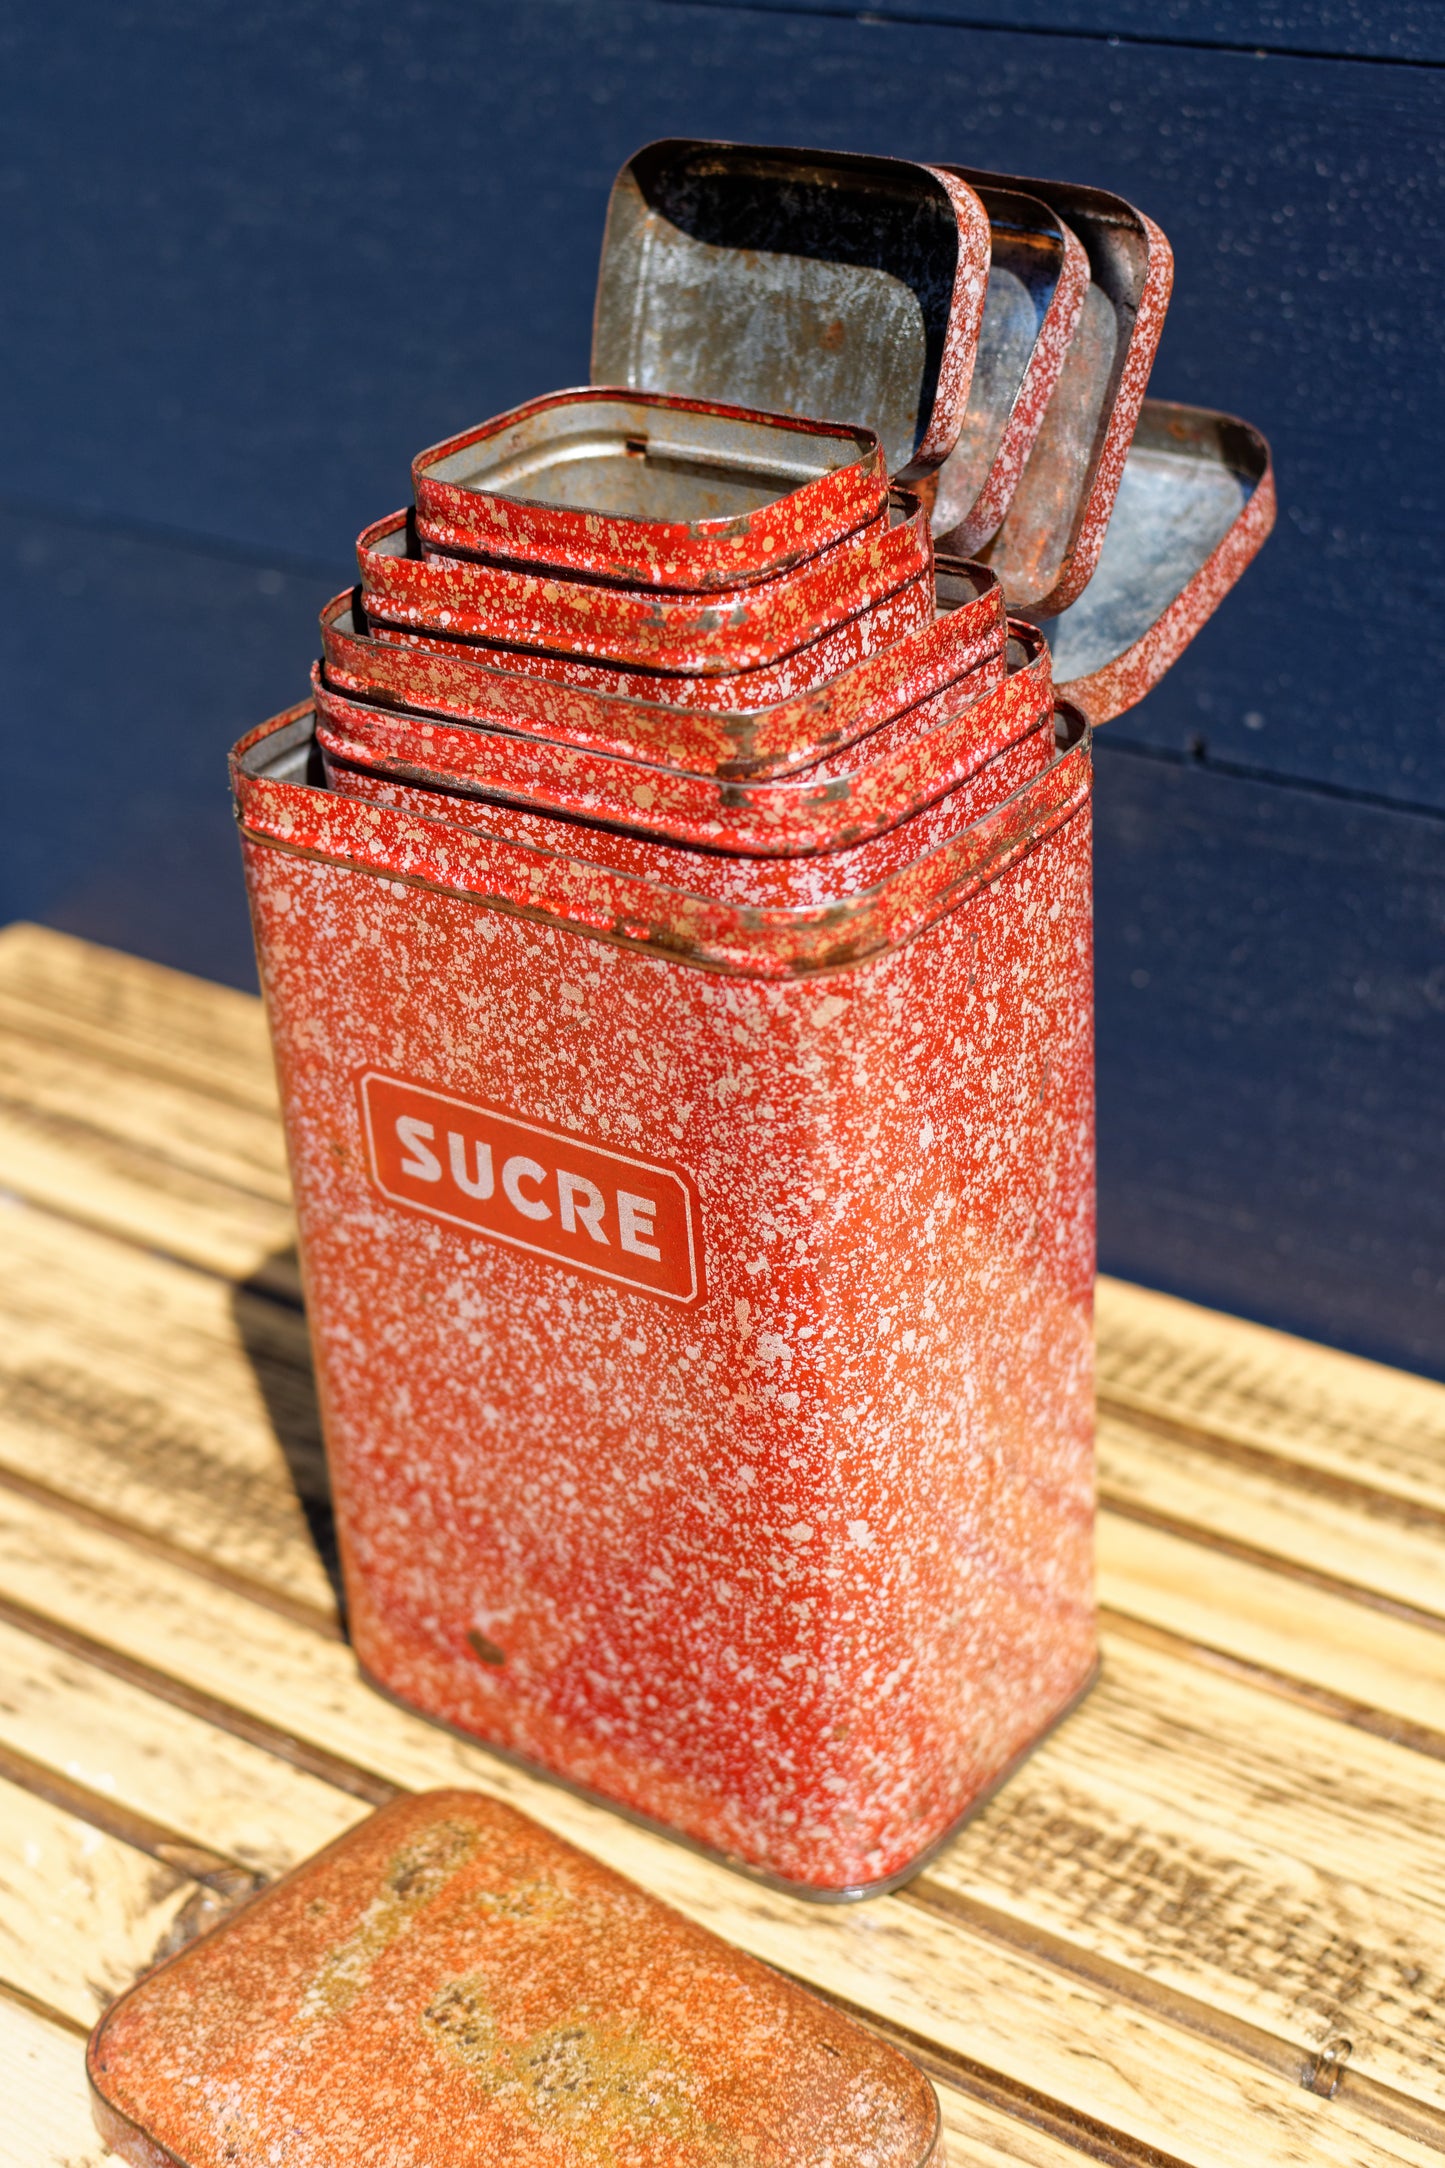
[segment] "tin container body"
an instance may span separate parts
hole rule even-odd
[[[509,651],[373,626],[351,593],[333,599],[321,616],[323,655],[329,684],[368,700],[666,765],[697,775],[736,778],[776,776],[794,771],[850,744],[1004,655],[1006,628],[1001,592],[992,573],[944,560],[934,562],[934,610],[925,623],[887,648],[809,689],[754,709],[747,706],[748,679],[699,680],[617,672],[608,687],[578,682],[576,667],[562,658],[546,658],[547,670],[511,668]]]
[[[314,788],[308,720],[299,710],[242,742],[235,770],[259,960],[278,1062],[355,1647],[370,1676],[405,1702],[705,1847],[817,1896],[845,1896],[901,1878],[977,1803],[1083,1687],[1091,1672],[1093,1144],[1087,747],[1078,745],[963,833],[855,898],[782,908],[687,896],[644,877]]]
[[[141,1981],[107,2011],[93,2033],[86,2061],[101,2135],[136,2168],[273,2168],[280,2162],[331,2168],[386,2162],[413,2168],[498,2168],[501,2163],[565,2162],[568,2168],[788,2168],[822,2157],[842,2168],[941,2168],[938,2102],[928,2081],[897,2049],[497,1800],[453,1789],[404,1798],[387,1805]]]
[[[856,900],[881,882],[955,841],[1005,797],[1029,784],[1049,762],[1053,748],[1053,710],[1048,700],[1018,740],[939,798],[883,831],[848,846],[792,855],[742,853],[695,848],[643,831],[594,824],[533,805],[462,796],[408,783],[338,759],[323,747],[323,769],[329,788],[340,795],[405,808],[427,819],[441,819],[646,881],[692,896],[756,909],[825,909]]]
[[[509,733],[451,726],[409,713],[362,704],[328,689],[319,668],[312,673],[318,738],[326,757],[429,788],[529,805],[544,812],[641,832],[670,842],[718,852],[794,854],[839,851],[896,826],[964,784],[1019,739],[1050,724],[1052,705],[1048,653],[1042,637],[1030,627],[1011,644],[1014,671],[1005,677],[1004,657],[874,733],[849,751],[775,783],[724,782]]]
[[[618,584],[694,592],[771,579],[878,518],[886,506],[887,480],[875,438],[825,423],[595,387],[549,395],[458,435],[418,456],[413,465],[417,528],[422,540],[452,554],[473,554]]]

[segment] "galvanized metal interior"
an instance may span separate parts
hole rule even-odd
[[[855,435],[803,432],[778,424],[586,393],[574,402],[553,402],[428,466],[430,477],[478,492],[539,504],[640,520],[691,522],[732,517],[780,499],[818,477],[857,462],[862,454]]]
[[[1147,401],[1143,405],[1096,570],[1081,596],[1055,619],[1042,621],[1051,646],[1056,683],[1062,686],[1093,675],[1137,645],[1196,577],[1247,509],[1264,469],[1262,439],[1229,417]]]
[[[960,252],[957,212],[943,183],[925,168],[893,160],[664,140],[643,150],[624,167],[612,191],[599,273],[591,371],[594,381],[860,424],[878,433],[891,473],[906,469],[933,413]]]

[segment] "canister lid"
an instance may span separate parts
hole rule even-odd
[[[1145,399],[1093,577],[1083,593],[1054,619],[1040,619],[1051,645],[1057,688],[1097,726],[1139,703],[1189,643],[1261,547],[1275,521],[1275,492],[1268,445],[1258,430],[1219,412]]]
[[[1161,331],[1172,283],[1172,254],[1164,234],[1145,214],[1107,190],[1057,182],[1017,179],[952,166],[949,170],[975,187],[1010,187],[1036,195],[1073,230],[1089,259],[1090,282],[1060,376],[1006,517],[985,554],[1000,578],[1010,607],[1053,616],[1080,596],[1095,569]]]
[[[954,447],[962,425],[989,271],[990,222],[976,195],[960,179],[924,165],[886,158],[675,139],[650,144],[626,163],[612,188],[599,273],[591,365],[592,381],[864,426],[878,434],[894,479],[915,479],[934,470]]]
[[[646,2160],[696,2168],[831,2161],[920,2168],[937,2153],[939,2106],[928,2080],[894,2048],[506,1806],[477,1794],[443,1790],[389,1804],[145,1979],[106,2012],[92,2037],[87,2064],[104,2139],[135,2167],[266,2168],[283,2160],[327,2168],[403,2159],[412,2168],[494,2168],[498,2162],[565,2160],[576,2168]]]

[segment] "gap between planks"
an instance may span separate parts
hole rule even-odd
[[[0,1770],[0,1819],[5,1819],[4,1786],[26,1782],[41,1800],[62,1805],[61,1821],[84,1822],[112,1837],[125,1850],[149,1855],[174,1873],[174,1884],[160,1901],[142,1887],[126,1891],[131,1906],[101,1920],[101,1963],[107,1973],[125,1968],[134,1952],[134,1925],[146,1932],[164,1927],[155,1955],[164,1956],[215,1927],[264,1883],[241,1866],[59,1774],[11,1753]],[[1187,2161],[1015,2078],[1010,2079],[826,1986],[787,1974],[912,2055],[940,2087],[950,2133],[997,2148],[1001,2158],[1037,2159],[1038,2152],[1014,2143],[1025,2131],[1057,2152],[1084,2154],[1115,2168],[1190,2168]],[[1378,2086],[1355,2084],[1355,2104],[1366,2108],[1375,2122],[1427,2145],[1441,2143],[1440,2133],[1408,2103]],[[61,2009],[29,1985],[0,1979],[0,1996],[78,2042],[87,2026],[75,2008]],[[99,2010],[113,1990],[89,1989]],[[984,1920],[983,1931],[998,1936],[999,1922]],[[116,1899],[115,1875],[100,1895]],[[1291,2063],[1288,2078],[1310,2075]]]
[[[1353,2073],[1346,2073],[1346,2088],[1349,2099],[1356,2110],[1364,2110],[1373,2128],[1395,2128],[1406,2138],[1420,2130],[1422,2117],[1410,2103],[1402,2108],[1389,2089],[1371,2085],[1366,2081],[1355,2082]],[[424,1734],[426,1767],[420,1778],[425,1782],[456,1780],[458,1772],[450,1765],[458,1756],[458,1749],[428,1727],[420,1726],[407,1719],[403,1727],[412,1733],[419,1731]],[[656,1880],[655,1872],[648,1872],[661,1864],[678,1868],[685,1889],[692,1875],[702,1871],[696,1862],[691,1862],[686,1855],[679,1856],[674,1847],[660,1847],[655,1840],[641,1839],[645,1849],[643,1871],[639,1874],[635,1861],[613,1860],[646,1884]],[[515,1794],[517,1780],[510,1770],[473,1750],[461,1750],[461,1758],[466,1765],[465,1780],[475,1781],[479,1773],[490,1779],[483,1788]],[[549,1788],[545,1789],[522,1777],[519,1781],[528,1795],[517,1802],[536,1811],[541,1807],[543,1819],[555,1824],[559,1818],[568,1819],[566,1796]],[[747,1924],[755,1917],[749,1905],[748,1889],[737,1890],[735,1878],[727,1877],[727,1896],[741,1906],[741,1933],[737,1917],[712,1921],[735,1939],[756,1942],[756,1937],[746,1934]],[[634,1844],[639,1841],[639,1834],[617,1824],[615,1817],[607,1817],[599,1823],[594,1810],[582,1810],[592,1827],[581,1838],[595,1850],[609,1849],[595,1842],[599,1830],[606,1836],[626,1847],[629,1833]],[[832,1924],[814,1912],[803,1914],[808,1923],[804,1931],[809,1937],[823,1938]],[[797,1948],[788,1949],[780,1956],[777,1950],[764,1947],[758,1953],[775,1962],[781,1962],[789,1969],[797,1969]],[[350,1699],[362,1705],[359,1718],[365,1727],[373,1713],[369,1706],[370,1698],[356,1685]],[[819,1979],[814,1971],[810,1976],[813,1984],[831,1993],[841,1992],[837,1979]],[[384,1732],[395,1726],[395,1718],[388,1719],[384,1711],[375,1713],[374,1727]],[[956,2044],[934,2042],[939,2054],[945,2057],[960,2052]],[[1034,1934],[1034,1947],[1024,1953],[1036,1964],[1039,1960],[1039,1948]],[[1422,2119],[1429,2124],[1437,2144],[1441,2141],[1435,2124],[1426,2113]],[[347,1758],[342,1756],[332,1765],[336,1774],[342,1774],[340,1766]],[[72,1630],[64,1636],[73,1647],[76,1638]],[[975,1932],[970,1938],[977,1942],[979,1938],[975,1922]],[[224,1713],[216,1709],[215,1714],[224,1722]],[[1012,1947],[1017,1948],[1017,1935],[1011,1938]],[[137,1676],[145,1676],[144,1672],[131,1667]],[[574,1827],[566,1832],[575,1836],[579,1833]],[[1039,1989],[1043,2000],[1047,2002],[1047,1993]],[[1159,2012],[1151,2010],[1150,2015],[1157,2018]],[[1060,2088],[1061,2099],[1068,2088]],[[1157,2137],[1151,2137],[1149,2142],[1158,2143]],[[150,1683],[157,1683],[152,1673]],[[1299,2068],[1298,2058],[1293,2067]],[[956,1969],[950,1964],[949,1971]]]

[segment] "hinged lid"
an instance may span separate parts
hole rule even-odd
[[[894,479],[915,479],[939,466],[957,442],[967,400],[989,269],[990,223],[977,195],[955,176],[901,159],[667,139],[644,148],[625,164],[611,192],[599,274],[591,365],[592,381],[862,426],[877,433]]]
[[[1012,178],[951,166],[951,173],[977,187],[1010,187],[1036,195],[1071,227],[1088,255],[1091,283],[1053,396],[1006,517],[985,555],[1001,581],[1010,608],[1051,615],[1062,611],[1083,592],[1098,560],[1167,308],[1172,281],[1172,253],[1164,234],[1147,216],[1107,190],[1064,183]]]
[[[1059,690],[1096,726],[1138,704],[1193,638],[1256,554],[1275,523],[1275,491],[1268,444],[1259,432],[1241,421],[1213,411],[1145,399],[1093,577],[1081,596],[1050,621],[1043,618]]]
[[[1005,516],[1055,391],[1087,297],[1090,278],[1087,255],[1071,229],[1043,202],[1016,189],[990,186],[977,191],[991,222],[991,265],[968,404],[958,445],[939,472],[932,516],[933,531],[951,550],[968,559],[994,536]]]

